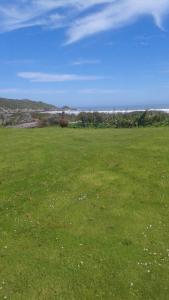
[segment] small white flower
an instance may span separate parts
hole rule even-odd
[[[132,282],[131,281],[130,286],[133,286],[135,284]]]

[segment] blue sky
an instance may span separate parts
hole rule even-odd
[[[0,96],[11,98],[27,98],[44,101],[58,105],[69,105],[78,107],[95,106],[163,105],[169,105],[169,0],[63,0],[0,0]]]

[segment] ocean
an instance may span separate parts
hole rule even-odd
[[[67,114],[73,114],[77,115],[82,112],[91,112],[108,113],[115,113],[113,114],[120,113],[128,113],[140,111],[144,111],[143,112],[147,110],[152,111],[159,111],[169,113],[169,105],[153,105],[145,106],[141,105],[139,106],[124,106],[106,107],[80,107],[76,109],[71,108],[63,111]],[[61,110],[54,110],[56,111],[51,111],[45,113],[56,114],[61,113]]]

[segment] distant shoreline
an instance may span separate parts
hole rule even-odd
[[[160,112],[164,112],[169,114],[169,108],[151,108],[149,109],[115,109],[106,110],[96,109],[86,109],[68,110],[63,110],[65,114],[71,115],[72,114],[77,115],[83,112],[86,113],[93,113],[95,112],[109,114],[116,114],[120,113],[124,114],[137,112],[152,111]],[[49,111],[41,112],[44,114],[59,114],[63,112],[60,110],[55,110],[53,111]]]

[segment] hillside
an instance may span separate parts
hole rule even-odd
[[[0,276],[1,280],[0,299],[26,299],[36,300],[40,299],[77,300],[168,300],[169,290],[169,209],[169,128],[114,129],[65,129],[52,128],[23,130],[17,129],[0,129],[0,166],[0,207],[1,215],[0,222],[1,244],[0,250],[1,264]]]
[[[57,109],[57,107],[53,105],[47,104],[43,102],[38,102],[26,99],[21,100],[15,99],[0,98],[0,110],[36,110],[45,110],[45,111],[49,110],[53,110]]]

